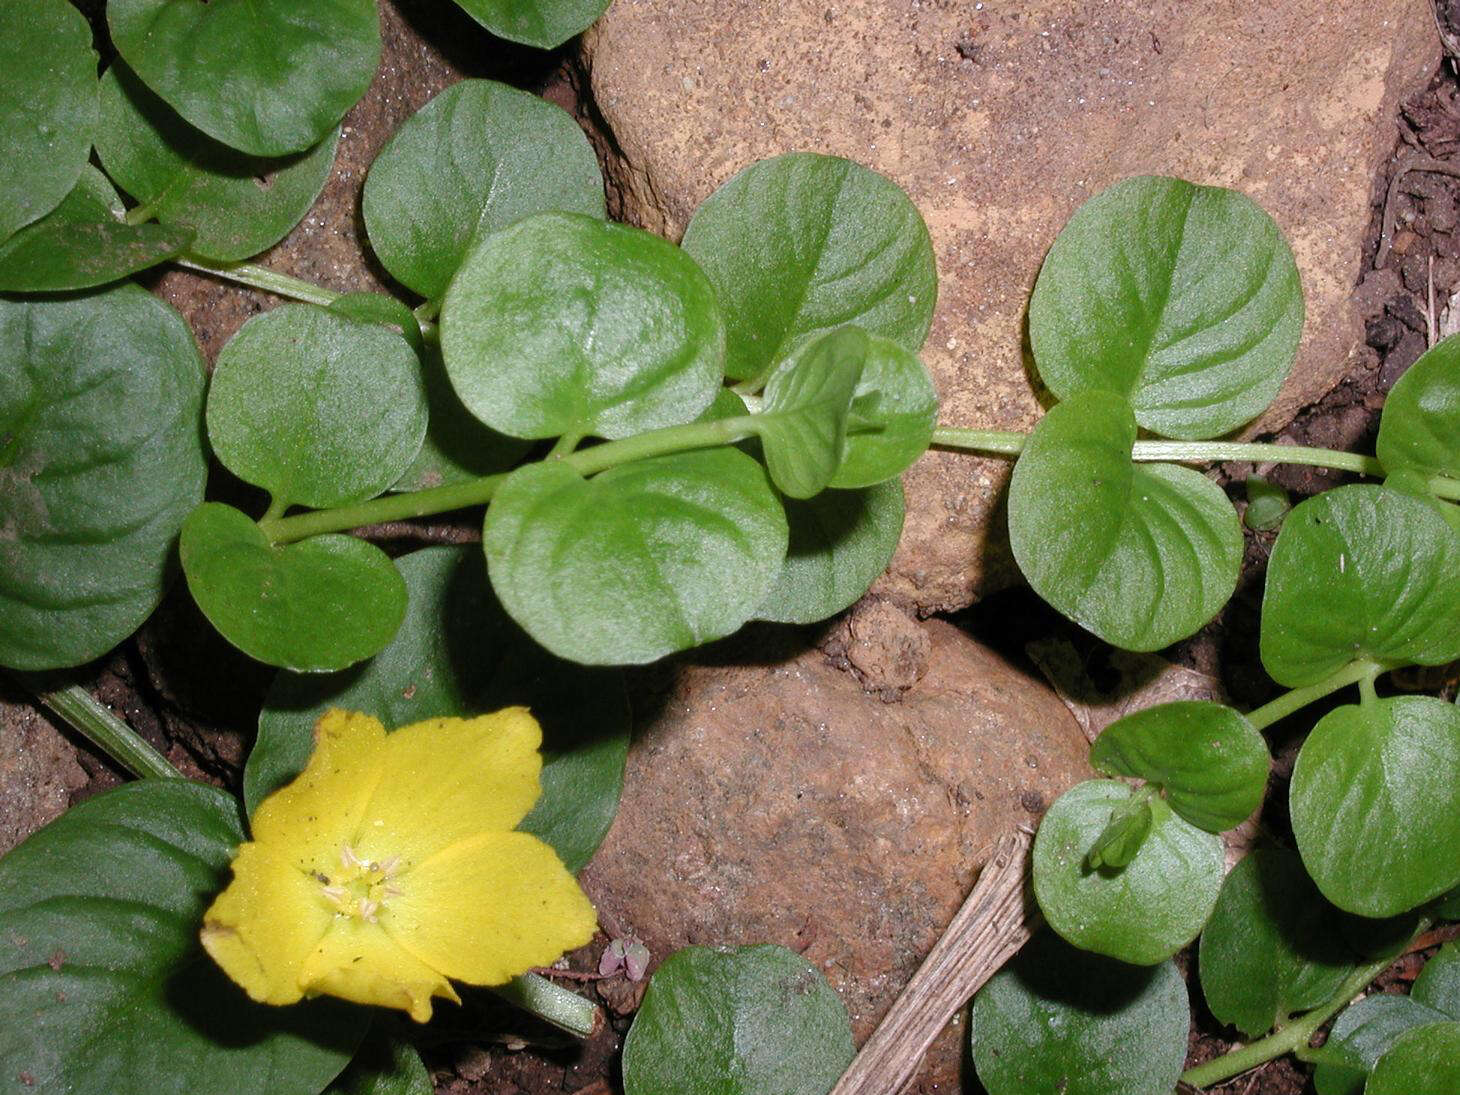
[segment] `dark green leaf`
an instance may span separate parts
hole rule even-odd
[[[1454,921],[1460,920],[1460,886],[1439,898],[1433,911],[1436,916],[1442,919]]]
[[[972,1027],[973,1059],[980,1080],[990,1095],[1171,1095],[1184,1062],[1190,1017],[1185,983],[1170,961],[1151,968],[1137,968],[1074,948],[1047,931],[1029,942],[1009,966],[994,976],[975,998]]]
[[[1407,467],[1430,475],[1460,476],[1460,336],[1451,336],[1438,342],[1419,358],[1396,382],[1385,399],[1375,451],[1385,469],[1391,473]]]
[[[577,214],[546,212],[484,238],[454,276],[442,310],[441,339],[447,374],[466,407],[487,425],[512,437],[535,438],[590,434],[616,439],[658,427],[690,422],[708,406],[720,386],[725,330],[712,287],[698,267],[679,249],[647,232]]]
[[[1271,761],[1263,738],[1239,712],[1220,704],[1201,701],[1176,701],[1138,711],[1109,725],[1095,742],[1090,759],[1092,766],[1106,774],[1139,778],[1160,785],[1172,809],[1190,823],[1213,833],[1236,827],[1261,805]]]
[[[889,339],[874,335],[869,340],[868,354],[853,401],[842,462],[830,484],[838,488],[853,488],[872,485],[899,475],[927,450],[936,422],[938,403],[930,375],[918,356]]]
[[[1041,269],[1029,309],[1029,334],[1040,378],[1061,400],[1090,389],[1116,393],[1130,400],[1138,424],[1159,434],[1185,439],[1213,437],[1230,432],[1260,414],[1277,393],[1292,365],[1303,324],[1303,298],[1293,254],[1270,217],[1247,197],[1229,189],[1196,185],[1172,178],[1140,177],[1119,182],[1083,204],[1058,236]]]
[[[1286,518],[1268,564],[1260,637],[1261,658],[1269,674],[1280,684],[1294,688],[1317,683],[1356,659],[1365,656],[1385,665],[1440,665],[1460,656],[1460,583],[1441,579],[1460,571],[1460,536],[1427,502],[1385,487],[1362,484],[1335,488],[1303,502]]]
[[[1035,591],[1059,611],[1112,644],[1135,651],[1154,651],[1195,632],[1216,614],[1235,589],[1243,550],[1238,518],[1220,487],[1194,470],[1172,465],[1133,463],[1130,456],[1137,429],[1129,407],[1120,396],[1088,390],[1051,408],[1029,436],[1013,472],[1009,498],[1009,528],[1013,554]]]
[[[783,494],[795,499],[807,499],[825,489],[841,464],[845,443],[848,413],[868,351],[868,336],[859,328],[850,326],[839,328],[816,339],[776,369],[767,382],[762,410],[755,420],[766,463],[774,483]]]
[[[790,544],[777,582],[755,614],[758,619],[800,624],[822,621],[856,602],[890,563],[900,537],[904,515],[904,498],[901,482],[895,479],[857,490],[827,490],[808,500],[785,502]]]
[[[1447,1016],[1406,996],[1375,993],[1344,1009],[1335,1022],[1324,1047],[1325,1051],[1338,1051],[1319,1063],[1314,1073],[1314,1085],[1319,1095],[1362,1095],[1367,1077],[1379,1059],[1399,1035],[1417,1027],[1446,1021]]]
[[[97,120],[97,56],[92,47],[92,31],[86,20],[68,0],[27,0],[0,5],[0,149],[0,241],[54,209],[74,187],[88,157]]]
[[[496,494],[486,517],[484,540],[492,583],[505,608],[541,645],[564,658],[587,664],[638,664],[733,633],[762,605],[780,570],[788,542],[785,516],[760,465],[736,449],[719,448],[641,461],[610,469],[588,482],[562,463],[533,464],[513,472]]]
[[[571,871],[582,869],[598,846],[616,814],[629,738],[629,713],[620,674],[564,663],[541,650],[506,617],[488,587],[483,559],[475,548],[439,548],[416,551],[397,560],[410,599],[405,617],[392,642],[365,665],[331,675],[281,673],[270,690],[259,718],[258,736],[244,772],[244,796],[249,810],[302,770],[312,750],[314,722],[331,707],[368,712],[392,729],[430,718],[475,715],[514,705],[527,705],[544,728],[543,796],[521,827],[550,843]]]
[[[682,246],[705,268],[725,308],[729,333],[726,374],[735,380],[759,376],[792,353],[801,339],[851,322],[916,354],[928,333],[936,297],[936,270],[930,236],[915,206],[894,182],[849,160],[810,153],[791,153],[751,164],[722,186],[697,209],[685,233]]]
[[[1290,810],[1294,832],[1305,866],[1327,898],[1341,908],[1366,917],[1390,917],[1435,898],[1460,882],[1460,709],[1432,697],[1402,696],[1337,708],[1320,720],[1303,745],[1294,769],[1290,793]]]
[[[376,496],[397,481],[419,452],[427,425],[426,399],[417,358],[403,338],[380,325],[356,321],[311,304],[285,304],[249,320],[223,348],[215,365],[207,405],[208,436],[220,461],[240,478],[268,490],[276,502],[331,507]]]
[[[439,298],[464,259],[486,236],[531,215],[556,210],[605,217],[603,182],[596,156],[582,130],[564,110],[541,98],[491,80],[463,80],[440,93],[397,130],[371,165],[363,193],[362,210],[372,249],[395,279],[427,298]]]
[[[373,1026],[351,1064],[326,1091],[326,1095],[433,1095],[435,1089],[429,1074],[416,1050],[408,1043],[389,1034],[378,1020]]]
[[[70,194],[50,213],[26,227],[0,245],[0,291],[41,292],[75,290],[104,285],[171,258],[186,249],[192,237],[192,230],[154,225],[130,225],[120,222],[121,206],[114,189],[101,173],[87,164]]]
[[[224,882],[235,846],[244,839],[236,800],[215,788],[182,781],[150,780],[123,786],[74,807],[0,860],[0,1009],[13,1020],[0,1024],[0,1073],[11,1090],[98,1095],[168,1090],[200,1095],[314,1095],[344,1067],[369,1022],[369,1012],[330,1000],[282,1008],[254,1004],[205,956],[197,939],[204,910]]]
[[[1338,912],[1317,891],[1296,854],[1284,849],[1257,849],[1246,856],[1228,875],[1200,942],[1200,970],[1202,989],[1210,1009],[1219,1021],[1236,1026],[1248,1039],[1260,1036],[1292,1016],[1329,1000],[1357,963],[1338,931]]]
[[[1243,517],[1244,525],[1255,531],[1273,531],[1279,528],[1292,506],[1287,493],[1282,487],[1256,476],[1248,476],[1245,484],[1248,501]]]
[[[1133,792],[1126,784],[1105,779],[1082,782],[1059,797],[1042,819],[1033,849],[1033,877],[1035,896],[1051,928],[1076,946],[1131,963],[1150,965],[1164,960],[1197,936],[1211,912],[1223,879],[1223,851],[1220,839],[1183,821],[1160,799],[1151,800],[1152,826],[1130,864],[1119,870],[1092,867],[1087,857],[1110,820],[1128,804]]]
[[[415,459],[393,486],[398,491],[419,490],[502,472],[516,465],[531,450],[532,442],[500,434],[484,425],[468,412],[450,384],[438,347],[427,345],[421,350],[420,361],[428,408],[428,425],[425,439]]]
[[[1412,986],[1411,995],[1414,1000],[1442,1012],[1451,1019],[1460,1020],[1460,944],[1452,941],[1443,945],[1435,955],[1430,958]]]
[[[545,49],[555,48],[593,24],[608,6],[609,0],[457,0],[458,4],[479,23],[498,37]]]
[[[0,622],[0,663],[24,670],[76,665],[100,655],[134,631],[157,604],[170,577],[173,542],[186,516],[202,498],[207,466],[199,432],[205,370],[189,330],[174,310],[134,285],[125,285],[84,297],[39,301],[0,300]]]
[[[1460,1022],[1448,1022],[1419,1027],[1399,1036],[1376,1064],[1364,1089],[1365,1095],[1453,1095],[1460,1090]]]
[[[623,1047],[623,1078],[627,1095],[826,1095],[854,1056],[846,1009],[817,968],[782,946],[761,945],[735,948],[689,946],[672,954],[655,973]]]
[[[390,642],[403,616],[407,599],[405,587],[391,560],[372,544],[348,535],[326,535],[276,548],[244,513],[217,502],[200,505],[183,524],[180,546],[181,561],[191,593],[204,614],[223,636],[245,653],[265,663],[304,672],[340,670],[377,653]]]
[[[225,262],[250,258],[283,239],[310,209],[329,176],[339,138],[337,127],[308,151],[283,159],[265,159],[240,153],[214,140],[182,120],[169,106],[147,89],[125,63],[118,60],[101,79],[101,122],[96,140],[98,154],[111,177],[165,225],[188,228],[197,232],[189,251],[208,259]]]
[[[138,77],[189,123],[223,144],[253,155],[275,157],[303,151],[321,142],[366,90],[379,63],[381,48],[379,21],[373,0],[220,0],[108,0],[107,17],[115,47]]]

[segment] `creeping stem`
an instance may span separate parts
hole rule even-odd
[[[1263,1038],[1187,1070],[1181,1077],[1182,1082],[1192,1087],[1201,1088],[1216,1084],[1286,1054],[1305,1050],[1314,1034],[1395,960],[1392,956],[1359,967],[1343,982],[1327,1002],[1286,1026]],[[1414,932],[1415,937],[1427,931],[1431,922],[1423,917]]]
[[[1253,727],[1260,731],[1327,695],[1351,684],[1366,682],[1371,690],[1373,680],[1385,667],[1369,659],[1358,659],[1338,670],[1323,680],[1312,685],[1291,690],[1249,713],[1246,717]]]
[[[439,513],[488,503],[507,474],[498,474],[414,492],[390,495],[355,505],[261,520],[258,527],[276,544],[288,543],[323,533],[343,531],[367,525]],[[628,462],[672,453],[729,444],[752,435],[757,425],[750,415],[735,418],[664,428],[555,457],[554,461],[570,467],[585,477]]]
[[[310,282],[277,272],[256,264],[246,262],[213,264],[197,258],[178,258],[172,260],[176,265],[280,296],[327,307],[344,294],[320,286]]]
[[[1137,461],[1214,462],[1234,460],[1291,464],[1330,468],[1375,477],[1383,477],[1386,472],[1376,457],[1336,450],[1267,443],[1248,443],[1217,441],[1138,440],[1133,445],[1132,458]],[[1016,456],[1022,451],[1027,434],[1016,432],[939,427],[934,431],[932,444],[939,448]],[[1429,489],[1439,498],[1460,499],[1460,480],[1436,475],[1429,480]]]

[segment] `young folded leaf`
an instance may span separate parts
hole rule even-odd
[[[783,494],[796,499],[808,499],[826,488],[842,462],[850,406],[868,353],[868,338],[860,328],[847,325],[818,338],[778,367],[768,379],[761,411],[754,419],[772,481]]]

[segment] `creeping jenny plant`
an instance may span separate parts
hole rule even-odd
[[[494,986],[590,941],[596,921],[594,910],[551,848],[533,835],[511,831],[540,795],[540,726],[522,707],[470,719],[436,718],[388,734],[378,719],[332,709],[317,724],[315,750],[301,776],[263,802],[253,816],[253,840],[241,846],[233,863],[233,881],[206,912],[202,944],[223,969],[258,1002],[286,1005],[319,993],[408,1011],[419,1022],[431,1018],[431,996],[459,1000],[447,978]]]

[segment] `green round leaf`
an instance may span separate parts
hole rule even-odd
[[[1440,898],[1433,910],[1435,916],[1441,919],[1453,921],[1460,920],[1460,887],[1456,887]]]
[[[1235,590],[1242,554],[1242,536],[1237,517],[1221,488],[1194,470],[1171,465],[1133,463],[1130,455],[1136,435],[1136,422],[1122,397],[1089,390],[1055,406],[1037,423],[1013,470],[1009,496],[1009,528],[1013,556],[1037,593],[1063,614],[1112,644],[1134,651],[1155,651],[1195,632],[1219,611]]]
[[[1190,1013],[1185,983],[1170,961],[1151,968],[1133,967],[1074,948],[1047,931],[1032,939],[1006,968],[995,975],[975,997],[972,1026],[973,1057],[978,1076],[990,1095],[1029,1095],[1058,1092],[1062,1095],[1171,1095],[1185,1059]]]
[[[1427,502],[1385,487],[1363,484],[1335,488],[1302,502],[1286,518],[1268,564],[1260,634],[1261,661],[1276,682],[1294,688],[1317,683],[1359,657],[1367,657],[1385,665],[1438,665],[1460,657],[1460,583],[1441,579],[1460,571],[1460,536]]]
[[[1447,1016],[1406,996],[1387,994],[1376,994],[1365,997],[1344,1010],[1335,1022],[1323,1049],[1326,1059],[1320,1061],[1314,1073],[1314,1085],[1319,1095],[1362,1095],[1367,1077],[1379,1059],[1400,1035],[1414,1028],[1447,1021]]]
[[[480,422],[467,411],[451,386],[438,347],[427,345],[419,352],[428,408],[428,424],[425,439],[416,457],[393,486],[398,491],[421,490],[505,471],[516,465],[532,448],[532,442],[498,433]]]
[[[806,624],[826,619],[855,603],[887,567],[898,545],[904,518],[904,498],[901,482],[895,479],[857,490],[827,490],[808,500],[785,502],[790,544],[778,580],[756,612],[756,618],[783,623]]]
[[[1290,791],[1291,823],[1304,864],[1326,897],[1341,908],[1366,917],[1385,917],[1404,912],[1446,892],[1460,880],[1460,709],[1430,696],[1399,696],[1336,709],[1321,719],[1304,743],[1294,769]]]
[[[1095,868],[1088,863],[1090,851],[1114,815],[1130,802],[1132,789],[1117,781],[1093,780],[1076,785],[1057,799],[1041,821],[1033,849],[1033,877],[1035,896],[1050,927],[1076,946],[1135,964],[1152,965],[1167,958],[1196,937],[1213,909],[1223,879],[1223,851],[1220,839],[1181,820],[1161,799],[1151,799],[1152,825],[1134,858],[1123,869]]]
[[[1420,1027],[1401,1035],[1377,1062],[1364,1089],[1365,1095],[1453,1095],[1460,1090],[1460,1022],[1449,1022]]]
[[[719,295],[728,322],[727,375],[736,380],[760,376],[793,351],[803,338],[851,323],[916,353],[927,336],[935,304],[937,280],[931,238],[914,204],[894,182],[847,159],[809,153],[792,153],[753,163],[724,184],[697,209],[685,233],[682,247],[702,265]]]
[[[930,374],[917,355],[891,340],[875,336],[870,338],[865,364],[854,395],[841,465],[831,480],[831,486],[841,488],[869,486],[897,476],[921,456],[929,446],[936,423],[938,402]]]
[[[1407,467],[1431,475],[1460,476],[1460,336],[1452,336],[1439,341],[1418,359],[1398,380],[1385,398],[1376,445],[1376,452],[1385,469],[1391,473]]]
[[[1202,989],[1211,1012],[1221,1022],[1235,1025],[1248,1039],[1261,1036],[1291,1016],[1328,1001],[1355,967],[1356,959],[1338,932],[1338,912],[1324,899],[1308,877],[1297,854],[1283,849],[1256,849],[1239,862],[1226,878],[1200,943],[1200,970]]]
[[[709,405],[720,385],[725,328],[710,284],[685,253],[647,232],[577,214],[546,212],[482,239],[453,278],[442,310],[441,343],[448,376],[466,408],[490,427],[511,436],[536,439],[571,434],[591,434],[617,439],[654,428],[690,422]]]
[[[844,449],[848,414],[868,349],[867,335],[857,327],[847,326],[818,337],[772,373],[766,385],[762,410],[755,418],[767,468],[779,491],[792,498],[803,499],[816,495],[826,487],[840,465]]]
[[[250,319],[221,350],[215,366],[207,404],[208,435],[218,459],[239,477],[269,491],[275,501],[324,508],[372,498],[396,482],[419,452],[427,426],[427,405],[417,357],[402,337],[379,325],[357,321],[312,305],[286,304]]]
[[[674,953],[656,970],[623,1047],[623,1078],[626,1095],[803,1095],[825,1095],[850,1063],[854,1052],[845,1007],[814,965],[781,946],[761,945],[734,948],[689,946]]]
[[[371,165],[363,193],[362,210],[371,246],[385,267],[398,281],[429,299],[439,298],[464,259],[486,236],[531,215],[555,210],[580,213],[602,219],[605,214],[603,182],[596,156],[583,131],[566,111],[541,98],[491,80],[463,80],[440,93],[397,130]]]
[[[133,632],[156,606],[170,577],[173,542],[185,518],[202,498],[207,466],[199,431],[204,381],[204,366],[187,326],[171,308],[132,284],[82,297],[38,301],[0,300],[0,621],[0,664],[25,670],[77,665],[100,655]]]
[[[344,535],[323,535],[283,547],[272,546],[254,522],[234,508],[218,503],[205,503],[192,512],[181,529],[180,556],[190,591],[206,617],[223,636],[249,656],[268,664],[306,672],[340,670],[379,652],[393,638],[405,611],[407,594],[399,573],[386,555],[367,541]]]
[[[87,161],[97,121],[97,56],[92,47],[92,32],[86,20],[68,0],[26,0],[0,5],[0,145],[5,151],[0,160],[0,241],[54,209],[71,191]]]
[[[205,955],[197,939],[204,911],[224,882],[235,847],[245,839],[235,799],[217,789],[180,780],[146,780],[109,791],[73,808],[0,860],[0,1007],[11,1020],[0,1025],[0,1074],[11,1089],[98,1095],[166,1090],[202,1095],[315,1095],[344,1067],[369,1022],[369,1011],[323,1000],[284,1009],[255,1004]]]
[[[276,157],[303,151],[321,142],[366,90],[379,63],[381,50],[379,20],[373,0],[216,0],[108,0],[107,17],[114,45],[131,69],[184,120],[214,139],[250,155]]]
[[[1088,389],[1112,392],[1129,399],[1140,427],[1185,440],[1226,434],[1259,415],[1273,399],[1292,366],[1303,324],[1304,306],[1295,260],[1276,225],[1262,209],[1239,192],[1160,177],[1139,177],[1115,184],[1082,205],[1057,237],[1041,269],[1029,307],[1029,335],[1040,378],[1061,400]]]
[[[1271,763],[1264,739],[1240,713],[1221,704],[1201,701],[1177,701],[1141,710],[1111,723],[1092,746],[1090,764],[1105,774],[1138,778],[1160,785],[1171,808],[1191,824],[1215,833],[1236,827],[1261,805]]]
[[[529,465],[513,473],[498,490],[487,513],[484,537],[491,581],[505,609],[537,642],[561,657],[587,664],[638,664],[733,633],[754,614],[777,579],[787,548],[787,521],[759,463],[734,448],[719,448],[645,460],[610,469],[587,482],[563,462]]]
[[[593,24],[608,7],[609,0],[457,0],[458,4],[479,23],[498,37],[544,49],[555,48]]]
[[[378,1020],[373,1026],[351,1064],[326,1090],[327,1095],[434,1095],[435,1089],[429,1073],[416,1050],[410,1043],[389,1035]]]
[[[259,718],[258,735],[244,772],[244,799],[251,813],[266,796],[301,772],[312,750],[314,723],[330,707],[369,712],[393,730],[428,718],[471,716],[519,704],[529,707],[544,729],[543,797],[520,826],[551,844],[571,871],[582,869],[602,841],[617,809],[629,739],[629,714],[621,675],[562,662],[541,650],[506,617],[488,587],[483,559],[476,549],[436,547],[414,552],[396,561],[410,597],[405,617],[390,644],[363,666],[332,675],[280,673],[270,690]]]
[[[101,122],[96,141],[98,154],[111,177],[165,225],[189,228],[197,233],[189,250],[203,258],[224,262],[242,260],[258,254],[285,237],[310,209],[329,176],[339,138],[338,127],[308,151],[281,160],[245,155],[215,141],[182,120],[169,106],[146,88],[124,62],[117,61],[101,79]]]
[[[1435,955],[1431,957],[1412,986],[1412,998],[1447,1015],[1451,1019],[1460,1020],[1460,943],[1452,941],[1443,945]]]
[[[192,238],[191,229],[148,225],[130,225],[120,222],[121,206],[113,187],[99,171],[87,164],[70,194],[50,213],[16,233],[0,246],[0,291],[31,292],[66,291],[104,285],[171,258],[187,248]]]

